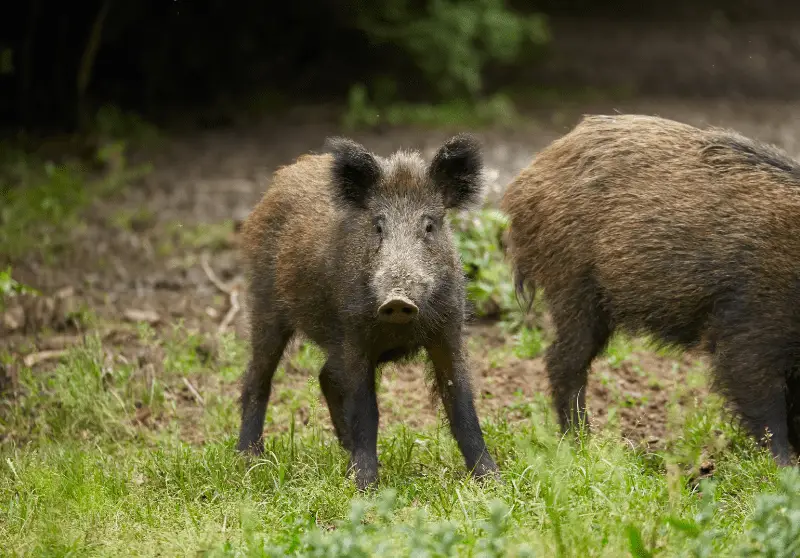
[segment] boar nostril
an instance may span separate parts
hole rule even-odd
[[[380,321],[401,324],[408,323],[416,317],[419,311],[418,307],[410,300],[404,296],[390,296],[378,309],[378,317]]]

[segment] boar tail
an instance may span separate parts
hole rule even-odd
[[[518,268],[514,268],[514,275],[515,297],[517,303],[523,310],[525,314],[529,313],[533,304],[535,293],[535,283],[531,280],[526,278],[524,274]]]
[[[523,273],[519,266],[520,262],[514,255],[514,245],[511,233],[512,228],[510,225],[503,233],[501,240],[501,246],[512,266],[513,272],[513,280],[515,293],[515,299],[517,303],[523,310],[525,314],[530,312],[535,294],[535,285],[534,281]]]

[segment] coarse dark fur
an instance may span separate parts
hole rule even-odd
[[[399,151],[387,158],[378,157],[350,139],[334,138],[328,141],[329,153],[303,156],[274,174],[271,186],[243,226],[243,248],[248,266],[252,356],[242,390],[242,421],[238,449],[262,452],[263,424],[273,376],[288,340],[300,331],[325,350],[327,359],[320,373],[320,383],[339,440],[350,453],[358,487],[363,489],[377,480],[377,437],[379,416],[376,397],[375,376],[378,365],[426,350],[433,366],[436,387],[467,466],[478,477],[498,470],[487,451],[474,405],[464,339],[465,280],[446,215],[448,209],[466,207],[479,198],[482,186],[480,149],[473,137],[461,134],[444,143],[428,166],[416,152]],[[385,299],[418,308],[416,318],[407,323],[388,323],[377,318]]]
[[[714,384],[732,405],[748,431],[760,439],[769,429],[771,450],[779,463],[790,464],[790,446],[798,452],[799,382],[794,372],[800,362],[800,164],[776,147],[752,140],[732,131],[713,128],[705,130],[661,118],[635,115],[586,116],[573,130],[541,151],[509,186],[501,205],[510,218],[510,253],[519,279],[518,288],[542,287],[556,328],[556,339],[547,352],[546,363],[557,412],[564,432],[577,421],[585,421],[585,390],[589,365],[618,328],[632,334],[647,333],[665,345],[705,348],[712,354]]]

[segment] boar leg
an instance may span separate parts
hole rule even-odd
[[[328,350],[329,358],[325,365],[327,378],[326,383],[329,388],[335,387],[341,399],[340,412],[332,411],[332,417],[341,416],[342,439],[348,444],[351,454],[350,469],[354,470],[356,485],[359,490],[365,490],[377,481],[378,474],[377,442],[379,418],[375,381],[375,368],[366,357],[347,347],[339,347]],[[328,404],[337,401],[337,397],[330,397]]]
[[[270,395],[273,376],[287,344],[293,333],[291,329],[287,327],[273,315],[254,313],[251,336],[252,356],[245,375],[241,395],[241,403],[242,407],[240,436],[237,447],[238,451],[248,451],[257,455],[263,452],[263,428],[267,406]]]
[[[742,336],[736,335],[718,343],[714,358],[714,368],[719,386],[740,417],[743,425],[749,433],[761,442],[767,430],[770,434],[769,447],[777,463],[782,466],[791,465],[786,394],[786,374],[792,364],[788,362],[789,352],[782,347],[766,340],[762,341],[752,337],[759,334],[759,329],[747,328],[751,331]]]
[[[352,445],[348,431],[345,425],[345,420],[343,412],[343,394],[342,389],[327,362],[321,370],[319,377],[320,386],[328,407],[336,435],[341,445],[348,451],[352,451]]]
[[[789,439],[791,445],[795,453],[800,454],[800,369],[798,369],[797,363],[793,363],[790,371],[787,375],[786,399],[787,409],[787,424]]]
[[[592,280],[588,279],[570,288],[560,291],[557,296],[551,297],[550,306],[551,314],[556,331],[556,339],[548,349],[545,358],[547,372],[553,396],[553,403],[557,413],[562,433],[566,434],[571,429],[576,430],[582,426],[588,430],[585,399],[588,370],[593,360],[603,349],[607,343],[611,333],[608,317],[601,303],[599,292]]]
[[[434,368],[437,390],[441,398],[448,420],[451,432],[457,442],[465,460],[466,467],[478,478],[498,472],[498,467],[488,452],[474,405],[474,398],[471,386],[466,352],[459,333],[446,335],[426,348]]]

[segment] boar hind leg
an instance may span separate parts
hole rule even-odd
[[[796,454],[800,454],[800,368],[797,363],[793,363],[790,371],[787,375],[786,399],[787,409],[787,425],[790,444]]]
[[[471,387],[466,354],[460,336],[453,335],[449,338],[444,338],[430,345],[427,350],[435,371],[436,386],[445,409],[451,431],[458,444],[464,458],[466,466],[477,478],[498,472],[498,468],[487,449],[474,405],[474,399]]]
[[[241,451],[249,451],[255,454],[263,453],[263,428],[267,406],[270,395],[273,376],[293,331],[273,314],[260,314],[253,312],[253,318],[251,336],[252,355],[244,378],[241,396],[242,413],[240,434],[237,449]]]
[[[791,366],[788,352],[792,345],[785,345],[788,351],[783,351],[782,346],[752,337],[762,335],[764,332],[752,327],[746,336],[735,336],[719,342],[714,357],[714,367],[717,384],[739,416],[744,427],[753,436],[761,442],[769,431],[769,447],[777,463],[784,466],[790,464],[790,430],[788,422],[792,418],[787,411],[786,376]]]
[[[556,329],[556,339],[548,349],[545,357],[547,372],[552,392],[554,408],[557,414],[562,433],[566,434],[571,429],[577,430],[581,427],[588,429],[585,399],[588,370],[593,360],[605,347],[611,334],[611,329],[607,313],[603,307],[599,289],[591,279],[587,279],[559,292],[556,297],[551,297],[550,306],[551,315]]]
[[[345,419],[343,412],[343,406],[344,398],[342,388],[330,366],[326,363],[323,367],[319,376],[319,380],[322,392],[327,404],[336,435],[343,448],[352,452],[352,444],[350,438],[350,434],[346,428]]]

